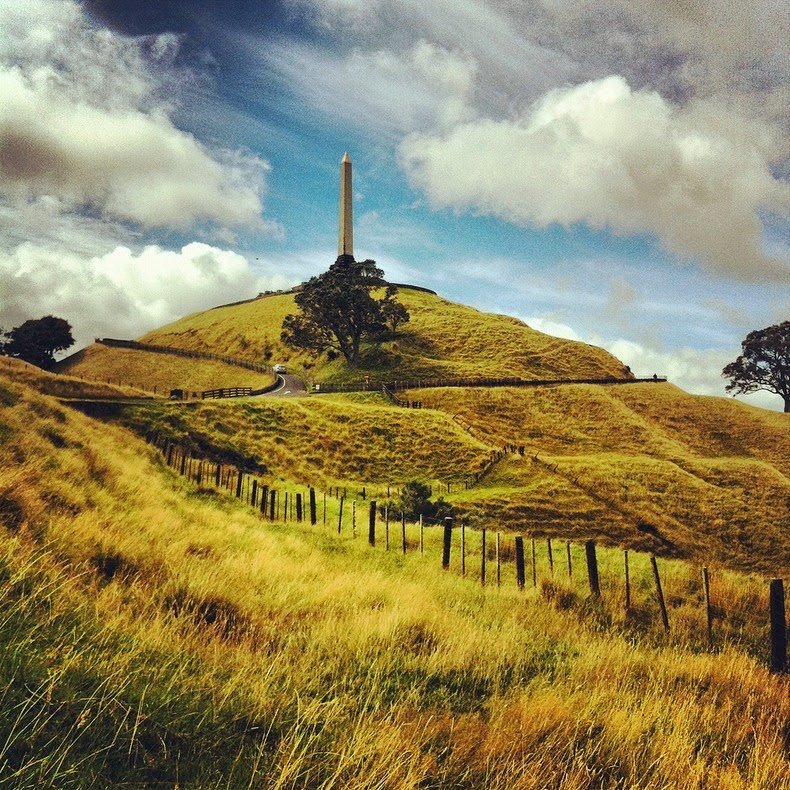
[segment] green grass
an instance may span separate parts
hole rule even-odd
[[[66,787],[136,785],[307,787],[454,787],[525,788],[668,787],[682,777],[690,786],[776,788],[790,783],[783,729],[790,715],[789,680],[768,675],[765,666],[765,581],[714,569],[717,649],[708,653],[702,637],[698,571],[687,563],[661,563],[673,630],[665,637],[659,624],[644,558],[634,558],[634,613],[622,614],[620,554],[600,550],[604,601],[589,601],[575,548],[575,582],[566,585],[558,559],[554,581],[520,593],[513,582],[511,559],[503,571],[503,586],[482,588],[476,576],[480,538],[470,535],[468,578],[460,576],[457,532],[450,573],[439,570],[438,531],[429,529],[425,555],[397,552],[397,528],[390,551],[333,529],[334,499],[328,528],[266,522],[224,495],[198,489],[163,466],[158,454],[123,427],[98,423],[5,376],[4,436],[0,442],[0,700],[0,781],[17,786]],[[549,575],[541,552],[541,574]]]

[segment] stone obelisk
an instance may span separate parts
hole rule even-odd
[[[353,220],[352,197],[352,163],[349,155],[346,151],[341,161],[340,176],[339,232],[338,255],[336,263],[354,263],[353,250]]]

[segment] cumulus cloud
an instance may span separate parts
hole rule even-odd
[[[272,270],[253,271],[247,259],[237,253],[194,241],[177,252],[149,244],[136,254],[124,245],[104,254],[89,257],[30,244],[19,245],[11,254],[0,255],[0,326],[9,329],[27,319],[51,313],[66,318],[74,327],[78,346],[82,346],[101,336],[132,338],[187,314],[242,298],[248,298],[265,289],[283,287],[282,277]]]
[[[177,78],[167,67],[178,48],[178,39],[167,35],[134,40],[91,26],[78,4],[64,0],[32,0],[23,4],[0,0],[0,24],[4,32],[0,46],[0,195],[19,206],[42,195],[58,200],[65,210],[85,210],[148,227],[186,228],[204,219],[224,225],[260,224],[261,194],[268,165],[255,155],[210,150],[172,122],[169,89]]]
[[[694,103],[684,108],[675,107],[652,91],[633,91],[620,76],[611,77],[549,92],[521,118],[499,121],[481,119],[458,125],[448,134],[411,134],[400,146],[401,161],[413,185],[424,191],[435,206],[493,214],[511,221],[542,227],[557,223],[568,226],[578,222],[624,234],[654,234],[669,251],[688,259],[698,260],[719,273],[751,281],[790,279],[790,266],[764,254],[759,210],[780,211],[786,208],[786,193],[770,171],[766,150],[771,136],[758,123],[735,117],[710,103]]]

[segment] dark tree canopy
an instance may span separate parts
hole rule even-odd
[[[387,330],[388,323],[393,329],[408,320],[408,312],[394,300],[396,289],[389,285],[383,299],[375,299],[370,292],[380,286],[383,273],[371,259],[362,262],[336,263],[326,272],[309,280],[294,298],[300,313],[285,317],[281,338],[286,345],[307,350],[315,354],[333,350],[341,353],[352,368],[358,364],[361,341],[377,341]]]
[[[722,375],[732,380],[726,387],[727,392],[746,393],[763,390],[780,395],[784,401],[784,412],[790,412],[790,321],[785,321],[779,324],[750,332],[742,343],[742,353],[738,358],[723,369]]]
[[[67,321],[50,315],[37,319],[30,319],[6,334],[6,338],[0,349],[4,355],[21,359],[44,369],[51,369],[54,365],[54,354],[67,349],[75,342],[71,332],[71,326]]]
[[[416,519],[421,515],[431,520],[443,518],[452,514],[452,506],[440,496],[435,503],[431,501],[431,488],[427,484],[417,481],[410,481],[405,484],[401,490],[400,497],[400,508],[407,518]]]

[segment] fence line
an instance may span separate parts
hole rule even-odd
[[[166,464],[200,486],[212,485],[217,489],[224,489],[259,512],[261,518],[282,522],[307,520],[306,498],[302,492],[285,492],[283,509],[279,492],[254,475],[232,465],[193,456],[189,448],[157,433],[146,436],[147,440],[161,451]],[[771,579],[769,584],[768,611],[769,628],[768,665],[771,672],[782,673],[787,671],[787,628],[783,579]],[[432,526],[443,527],[441,568],[450,570],[455,519],[451,516],[433,520],[419,517],[419,554],[424,554],[424,528]],[[602,598],[595,540],[585,540],[584,546],[587,574],[591,598]],[[664,632],[669,633],[671,628],[656,556],[650,553],[649,559]],[[481,550],[480,583],[486,585],[486,530],[471,529],[461,520],[461,574],[466,575],[466,529],[481,533]],[[526,567],[523,534],[514,536],[517,589],[522,590],[526,587]],[[710,599],[710,571],[706,566],[702,571],[708,647],[713,646],[713,623]],[[544,596],[550,599],[558,595],[549,538],[546,542],[552,580],[542,580]],[[633,604],[628,560],[629,551],[624,549],[625,607],[627,613]],[[376,528],[377,500],[371,500],[369,512],[368,541],[371,547],[376,547]],[[495,544],[496,586],[501,584],[501,561],[510,559],[502,549],[499,531]],[[335,487],[339,502],[337,533],[343,535],[343,512],[347,491]],[[309,519],[312,526],[318,523],[315,489],[309,485]],[[405,513],[401,512],[401,549],[404,554],[416,545],[407,538]],[[389,531],[390,506],[379,502],[378,507],[385,519],[385,550],[390,551]],[[532,534],[531,541],[532,586],[537,589],[535,538]],[[356,539],[356,500],[352,498],[350,534]],[[570,542],[566,541],[569,585],[573,583]],[[327,524],[327,498],[325,493],[323,499],[323,525]],[[367,487],[362,486],[363,499]],[[295,520],[293,506],[296,500]]]
[[[125,348],[192,358],[219,361],[231,365],[263,373],[272,373],[272,367],[229,356],[207,352],[189,350],[156,344],[152,344],[135,341],[107,338],[97,338],[94,342],[111,347]]]
[[[358,382],[341,385],[321,383],[319,390],[313,390],[318,394],[368,391],[373,390],[378,386],[385,386],[391,393],[407,390],[446,387],[536,387],[579,384],[606,385],[622,385],[644,383],[665,383],[668,379],[664,376],[655,376],[647,378],[618,379],[614,377],[565,379],[525,379],[518,377],[500,377],[423,378],[411,380],[391,380],[377,384]]]

